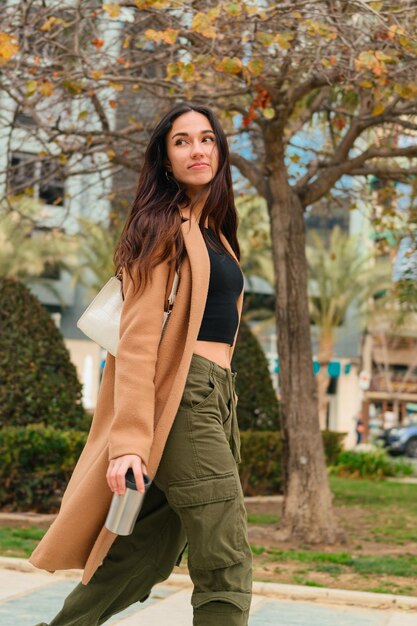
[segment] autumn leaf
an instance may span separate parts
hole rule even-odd
[[[53,16],[50,16],[39,29],[43,32],[48,32],[52,29],[54,25],[56,25],[64,23],[64,19]]]
[[[53,84],[46,80],[42,81],[41,85],[39,87],[39,92],[42,96],[46,97],[50,97],[54,92],[54,89]]]
[[[264,68],[264,64],[263,60],[260,58],[258,59],[251,59],[247,65],[247,67],[252,75],[257,76],[262,73],[262,72]]]
[[[99,49],[105,44],[105,40],[97,38],[95,38],[90,42],[98,49]]]
[[[92,79],[97,81],[98,80],[102,77],[104,73],[103,70],[93,70],[91,73],[91,77]]]
[[[274,41],[278,44],[281,49],[289,49],[291,46],[291,42],[294,38],[294,34],[290,32],[282,32],[284,33],[279,33],[275,36]]]
[[[179,32],[181,31],[170,28],[162,32],[162,41],[167,44],[172,45],[175,43]]]
[[[87,118],[88,116],[88,112],[87,110],[83,110],[78,114],[78,118],[79,120],[83,120]]]
[[[116,154],[116,153],[113,149],[109,149],[106,153],[109,159],[112,160],[115,158]]]
[[[117,102],[115,100],[111,99],[110,101],[109,99],[109,106],[113,109],[115,109],[117,106]]]
[[[241,60],[237,57],[223,57],[220,63],[215,66],[215,70],[229,74],[239,74],[242,70],[243,65]]]
[[[375,116],[382,114],[384,112],[385,108],[384,104],[382,102],[378,102],[374,107],[371,114]]]
[[[300,155],[296,154],[289,156],[291,162],[295,163],[296,165],[300,160]]]
[[[272,107],[267,107],[263,109],[262,110],[263,117],[269,120],[274,118],[275,116],[275,109]]]
[[[30,80],[26,82],[26,97],[30,97],[31,96],[36,92],[38,84],[36,80]]]
[[[166,78],[167,80],[171,80],[174,76],[179,76],[180,72],[180,68],[179,63],[169,63],[166,68]]]
[[[110,18],[116,18],[120,16],[121,12],[121,8],[119,4],[115,3],[111,3],[109,4],[103,4],[102,9],[107,13]]]
[[[180,73],[180,77],[186,82],[190,82],[196,79],[197,78],[195,64],[193,63],[187,63],[182,65]]]
[[[76,95],[80,94],[83,90],[83,85],[80,83],[76,81],[66,80],[63,81],[63,86],[68,90],[71,95]]]
[[[124,87],[122,84],[116,82],[112,82],[112,81],[108,83],[111,88],[117,91],[121,91],[125,88]]]
[[[242,9],[241,3],[237,2],[226,2],[224,6],[225,12],[229,15],[233,17],[241,15]]]
[[[274,43],[275,38],[271,33],[260,31],[259,30],[256,34],[257,41],[262,45],[267,47]]]
[[[215,29],[213,25],[213,19],[209,15],[205,13],[200,12],[195,14],[193,18],[192,25],[192,30],[203,36],[207,38],[215,38],[217,34]]]
[[[19,46],[18,46],[16,37],[13,35],[9,35],[6,33],[0,33],[0,64],[7,62],[11,58],[19,51]]]
[[[402,98],[407,100],[411,100],[417,96],[417,86],[415,83],[403,84],[396,83],[394,86],[394,91]]]

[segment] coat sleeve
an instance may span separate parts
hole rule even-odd
[[[153,268],[149,281],[144,291],[139,295],[135,292],[134,283],[126,271],[123,276],[124,299],[121,316],[120,335],[115,364],[114,415],[109,437],[109,460],[127,454],[134,454],[140,456],[143,462],[147,465],[154,431],[155,389],[154,382],[158,349],[163,325],[166,288],[170,267],[166,260]]]

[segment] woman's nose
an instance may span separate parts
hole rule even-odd
[[[192,143],[191,150],[191,156],[195,157],[198,156],[203,156],[204,154],[201,144],[199,141],[196,141]]]

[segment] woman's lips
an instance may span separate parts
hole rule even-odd
[[[190,165],[190,169],[203,169],[209,167],[208,164],[202,163],[197,163],[199,164],[195,164],[191,166]]]

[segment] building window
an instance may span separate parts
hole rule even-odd
[[[17,195],[22,193],[31,194],[34,198],[44,201],[47,205],[63,206],[64,202],[65,181],[60,168],[56,161],[52,160],[43,160],[36,157],[36,155],[25,153],[13,153],[11,159],[8,180],[9,193]]]

